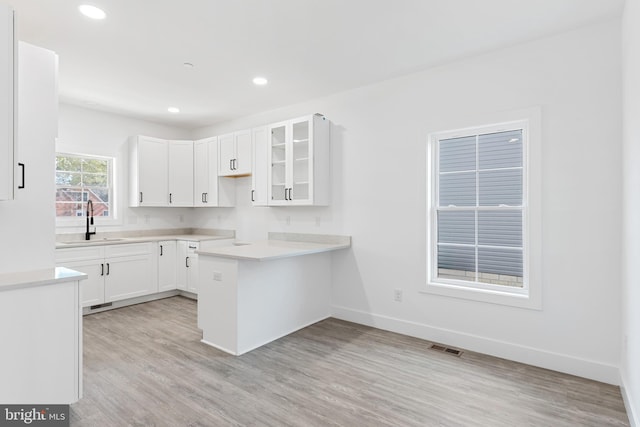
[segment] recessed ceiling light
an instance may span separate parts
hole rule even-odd
[[[169,107],[167,110],[168,112],[176,114],[180,112],[180,109],[176,107]]]
[[[268,81],[266,78],[262,77],[256,77],[253,79],[253,83],[256,85],[265,85],[269,82]]]
[[[97,7],[90,5],[80,5],[79,7],[79,11],[84,15],[92,19],[98,20],[102,20],[106,17],[106,13],[101,9]]]

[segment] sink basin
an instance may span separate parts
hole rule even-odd
[[[250,245],[253,243],[247,242],[236,241],[232,244],[235,246],[241,246]]]

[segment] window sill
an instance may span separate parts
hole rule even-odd
[[[542,310],[542,307],[540,295],[529,292],[529,294],[522,294],[492,290],[474,288],[452,284],[435,282],[428,282],[421,292],[422,293],[438,295],[448,297],[509,306],[534,310]]]

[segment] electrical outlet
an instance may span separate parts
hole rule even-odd
[[[213,280],[216,281],[222,281],[222,273],[220,272],[214,272],[213,275]]]
[[[315,224],[316,226],[320,226],[321,221],[321,217],[320,216],[316,216],[318,217],[315,217]]]
[[[402,290],[400,289],[395,289],[394,292],[394,301],[398,302],[402,302]]]
[[[184,217],[181,213],[181,215],[179,215],[179,222],[182,223],[184,222]]]
[[[285,221],[286,225],[289,226],[291,222],[291,218],[290,216],[286,216]]]
[[[145,224],[150,224],[150,215],[144,215],[144,220]]]

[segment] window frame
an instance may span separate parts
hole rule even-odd
[[[116,199],[117,193],[116,181],[117,161],[115,157],[67,151],[60,150],[56,150],[55,157],[70,157],[94,160],[105,160],[109,162],[109,170],[107,175],[109,195],[108,212],[113,215],[107,216],[94,216],[94,225],[113,225],[118,223],[117,210],[117,203]],[[59,216],[55,215],[57,227],[76,227],[86,225],[86,219],[85,210],[83,207],[81,216]],[[87,201],[80,202],[85,206]],[[56,193],[59,187],[56,183]]]
[[[423,292],[445,296],[540,310],[542,305],[540,271],[540,153],[540,121],[539,110],[532,110],[524,114],[525,118],[519,117],[509,117],[503,121],[493,121],[493,124],[475,126],[430,133],[427,144],[427,231],[426,282]],[[437,277],[438,236],[437,215],[439,164],[439,141],[453,138],[474,136],[523,129],[523,157],[522,174],[523,186],[522,215],[523,287],[514,287]],[[482,210],[484,208],[475,206],[471,210]],[[490,210],[501,210],[491,206]]]

